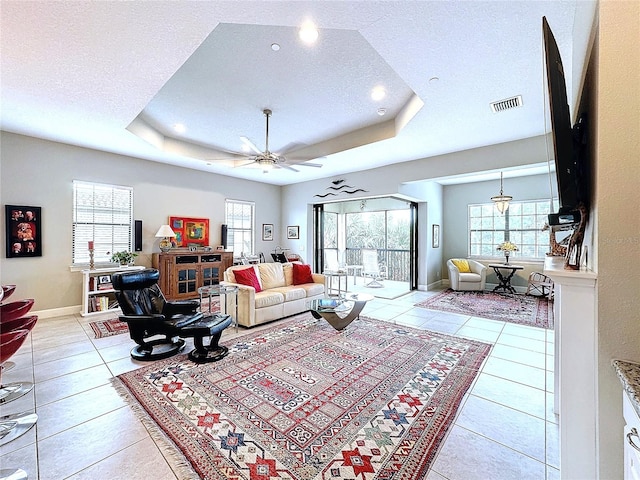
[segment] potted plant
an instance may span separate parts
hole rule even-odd
[[[111,257],[111,261],[115,263],[119,263],[119,264],[124,266],[129,265],[133,265],[135,257],[139,255],[133,252],[125,251],[121,251],[119,252],[114,252]]]

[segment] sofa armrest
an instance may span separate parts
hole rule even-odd
[[[249,328],[255,324],[255,294],[256,296],[255,288],[250,286],[223,281],[220,285],[238,287],[237,298],[238,316],[237,320],[238,324]]]

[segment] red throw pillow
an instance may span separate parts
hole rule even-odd
[[[235,278],[237,283],[244,285],[251,286],[255,288],[256,294],[262,291],[258,278],[253,267],[250,267],[245,269],[237,269],[233,271]]]
[[[311,271],[310,265],[293,263],[292,265],[293,269],[293,284],[297,285],[309,283],[314,283]]]

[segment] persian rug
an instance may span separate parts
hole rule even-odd
[[[94,333],[95,339],[100,338],[126,333],[128,333],[128,327],[126,323],[120,321],[117,317],[112,319],[93,321],[89,324]]]
[[[180,478],[228,479],[394,479],[420,479],[426,474],[454,418],[464,395],[472,383],[491,348],[489,344],[383,322],[362,317],[338,333],[323,319],[317,320],[307,313],[277,323],[267,329],[242,335],[225,344],[231,353],[219,362],[195,365],[182,354],[118,376],[114,381],[160,444]]]
[[[553,302],[544,297],[533,296],[521,294],[509,295],[490,292],[468,291],[456,291],[448,289],[426,300],[416,304],[418,307],[502,321],[518,324],[552,329],[554,325],[553,310]]]
[[[112,318],[114,319],[93,321],[89,324],[94,333],[96,339],[125,333],[129,333],[127,323],[119,321],[119,318]],[[219,298],[212,298],[211,313],[219,313],[220,309]],[[209,299],[204,297],[201,309],[202,308],[204,312],[208,312]]]

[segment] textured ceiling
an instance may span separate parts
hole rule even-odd
[[[570,106],[575,105],[595,11],[595,1],[568,0],[504,2],[466,1],[340,2],[31,2],[3,1],[1,11],[1,124],[2,130],[275,184],[286,184],[541,135],[548,128],[541,32],[542,15],[547,16],[563,56]],[[300,168],[298,173],[280,169],[268,173],[215,160],[218,151],[240,151],[239,136],[246,136],[262,150],[265,145],[263,108],[273,109],[270,127],[270,148],[275,151],[293,143],[307,146],[309,154],[322,155],[322,168]],[[174,136],[183,145],[195,143],[204,148],[196,158],[161,151],[162,142],[147,142],[126,129],[140,119],[160,136]],[[303,46],[296,37],[298,25],[311,18],[320,28],[316,46]],[[524,107],[496,114],[491,113],[490,102],[522,94]],[[395,118],[414,96],[424,103],[406,123]],[[372,87],[381,83],[389,94],[383,102],[373,102],[369,96]],[[184,134],[174,133],[172,125],[180,122],[188,128]],[[388,110],[383,118],[375,113],[380,106]],[[282,47],[276,52],[269,48],[274,41]]]

